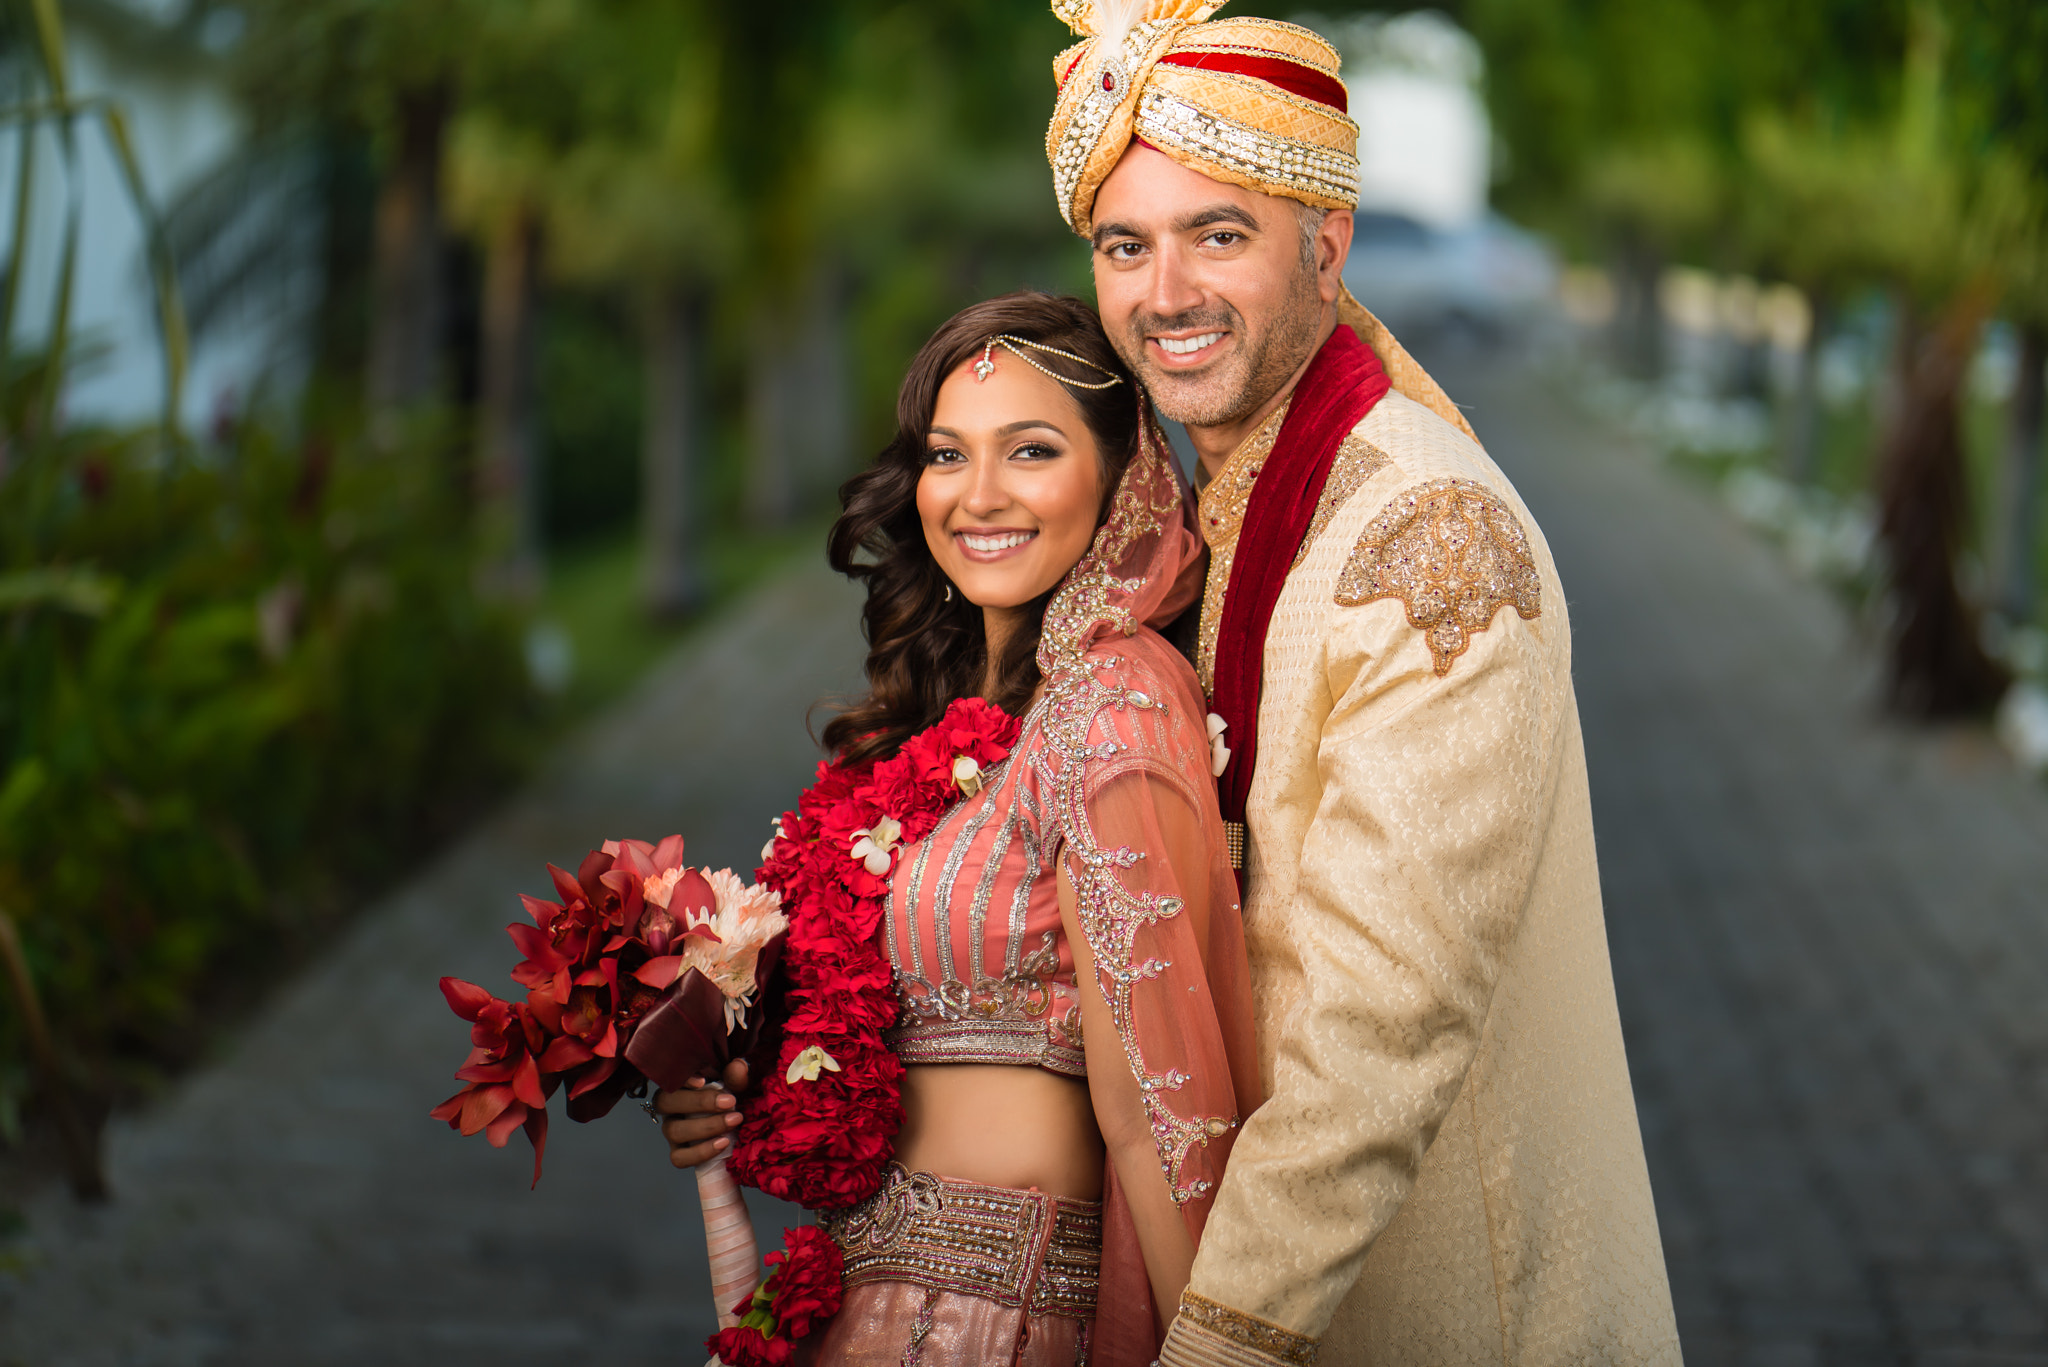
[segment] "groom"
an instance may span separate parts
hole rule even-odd
[[[1563,590],[1543,537],[1456,407],[1341,284],[1356,199],[1356,139],[1334,50],[1307,29],[1253,18],[1206,21],[1216,4],[1163,0],[1116,26],[1117,4],[1054,0],[1054,11],[1087,39],[1055,59],[1060,92],[1047,143],[1062,214],[1092,246],[1098,304],[1110,336],[1164,415],[1184,423],[1201,460],[1201,527],[1212,548],[1196,667],[1233,752],[1218,781],[1242,869],[1265,1103],[1246,1119],[1160,1360],[1162,1364],[1678,1363],[1672,1310],[1618,1022],[1604,932]]]

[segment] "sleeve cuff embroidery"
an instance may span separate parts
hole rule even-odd
[[[1159,1357],[1159,1367],[1271,1367],[1275,1363],[1292,1367],[1312,1367],[1318,1351],[1314,1340],[1189,1291],[1185,1291]]]

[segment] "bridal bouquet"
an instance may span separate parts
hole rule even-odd
[[[726,1063],[761,1047],[766,1012],[759,1000],[788,928],[776,891],[745,887],[729,869],[708,873],[683,865],[683,839],[673,835],[657,844],[612,840],[587,856],[574,876],[549,865],[559,902],[522,897],[533,924],[514,923],[506,930],[523,956],[510,976],[528,989],[525,1001],[503,1001],[479,986],[446,976],[440,983],[454,1013],[472,1023],[472,1052],[456,1076],[469,1084],[430,1113],[466,1135],[482,1132],[498,1148],[523,1127],[535,1152],[533,1183],[539,1180],[546,1139],[549,1097],[566,1086],[568,1116],[581,1122],[597,1118],[646,1081],[673,1090],[694,1077],[719,1077]],[[757,1258],[752,1232],[737,1188],[720,1158],[698,1170],[716,1296],[721,1309],[755,1285]]]
[[[611,840],[585,858],[575,875],[549,865],[559,903],[521,896],[533,924],[513,923],[506,930],[523,957],[510,976],[529,990],[524,1001],[503,1001],[479,986],[446,976],[441,989],[457,1015],[473,1023],[471,1055],[455,1076],[470,1084],[431,1112],[467,1136],[481,1132],[498,1148],[522,1127],[535,1149],[534,1184],[538,1183],[546,1141],[548,1097],[566,1085],[569,1118],[585,1122],[602,1116],[655,1069],[672,1075],[655,1081],[678,1086],[690,1076],[713,1076],[726,1059],[744,1055],[759,1042],[763,1014],[752,1009],[788,926],[775,891],[746,887],[727,869],[708,874],[682,864],[683,839],[672,835],[658,844]]]
[[[964,699],[885,761],[821,764],[816,781],[779,820],[751,889],[727,870],[708,874],[682,865],[683,840],[606,842],[573,875],[549,866],[561,902],[523,898],[534,924],[507,927],[523,958],[511,976],[529,989],[524,1002],[504,1001],[471,984],[444,977],[441,986],[455,1012],[472,1023],[473,1052],[457,1076],[469,1085],[432,1114],[501,1148],[523,1126],[534,1147],[536,1184],[546,1137],[548,1098],[566,1085],[571,1119],[595,1119],[645,1080],[671,1090],[693,1077],[716,1078],[730,1059],[744,1057],[761,1086],[729,1153],[697,1168],[721,1327],[707,1345],[725,1367],[783,1367],[801,1340],[840,1309],[844,1284],[840,1250],[822,1229],[792,1229],[761,1280],[752,1234],[734,1179],[818,1210],[844,1209],[879,1190],[901,1120],[901,1065],[883,1037],[899,1009],[879,930],[893,869],[955,803],[979,792],[1016,743],[1019,721],[980,699]],[[766,987],[779,967],[778,1030],[764,1030]]]

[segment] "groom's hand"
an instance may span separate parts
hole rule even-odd
[[[677,1168],[695,1168],[731,1148],[730,1132],[742,1122],[735,1095],[747,1088],[748,1070],[744,1061],[735,1061],[727,1066],[720,1086],[709,1084],[703,1079],[693,1079],[684,1089],[656,1092],[655,1109],[664,1117],[659,1128],[670,1146],[670,1162]]]

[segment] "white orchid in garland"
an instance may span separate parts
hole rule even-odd
[[[854,832],[850,853],[853,859],[862,863],[869,873],[878,877],[887,875],[890,869],[892,853],[902,834],[902,825],[896,819],[885,816],[877,820],[872,827]]]
[[[785,1079],[788,1084],[793,1085],[800,1081],[816,1081],[822,1071],[838,1072],[842,1071],[840,1064],[819,1045],[811,1045],[799,1052],[792,1060],[787,1070]]]

